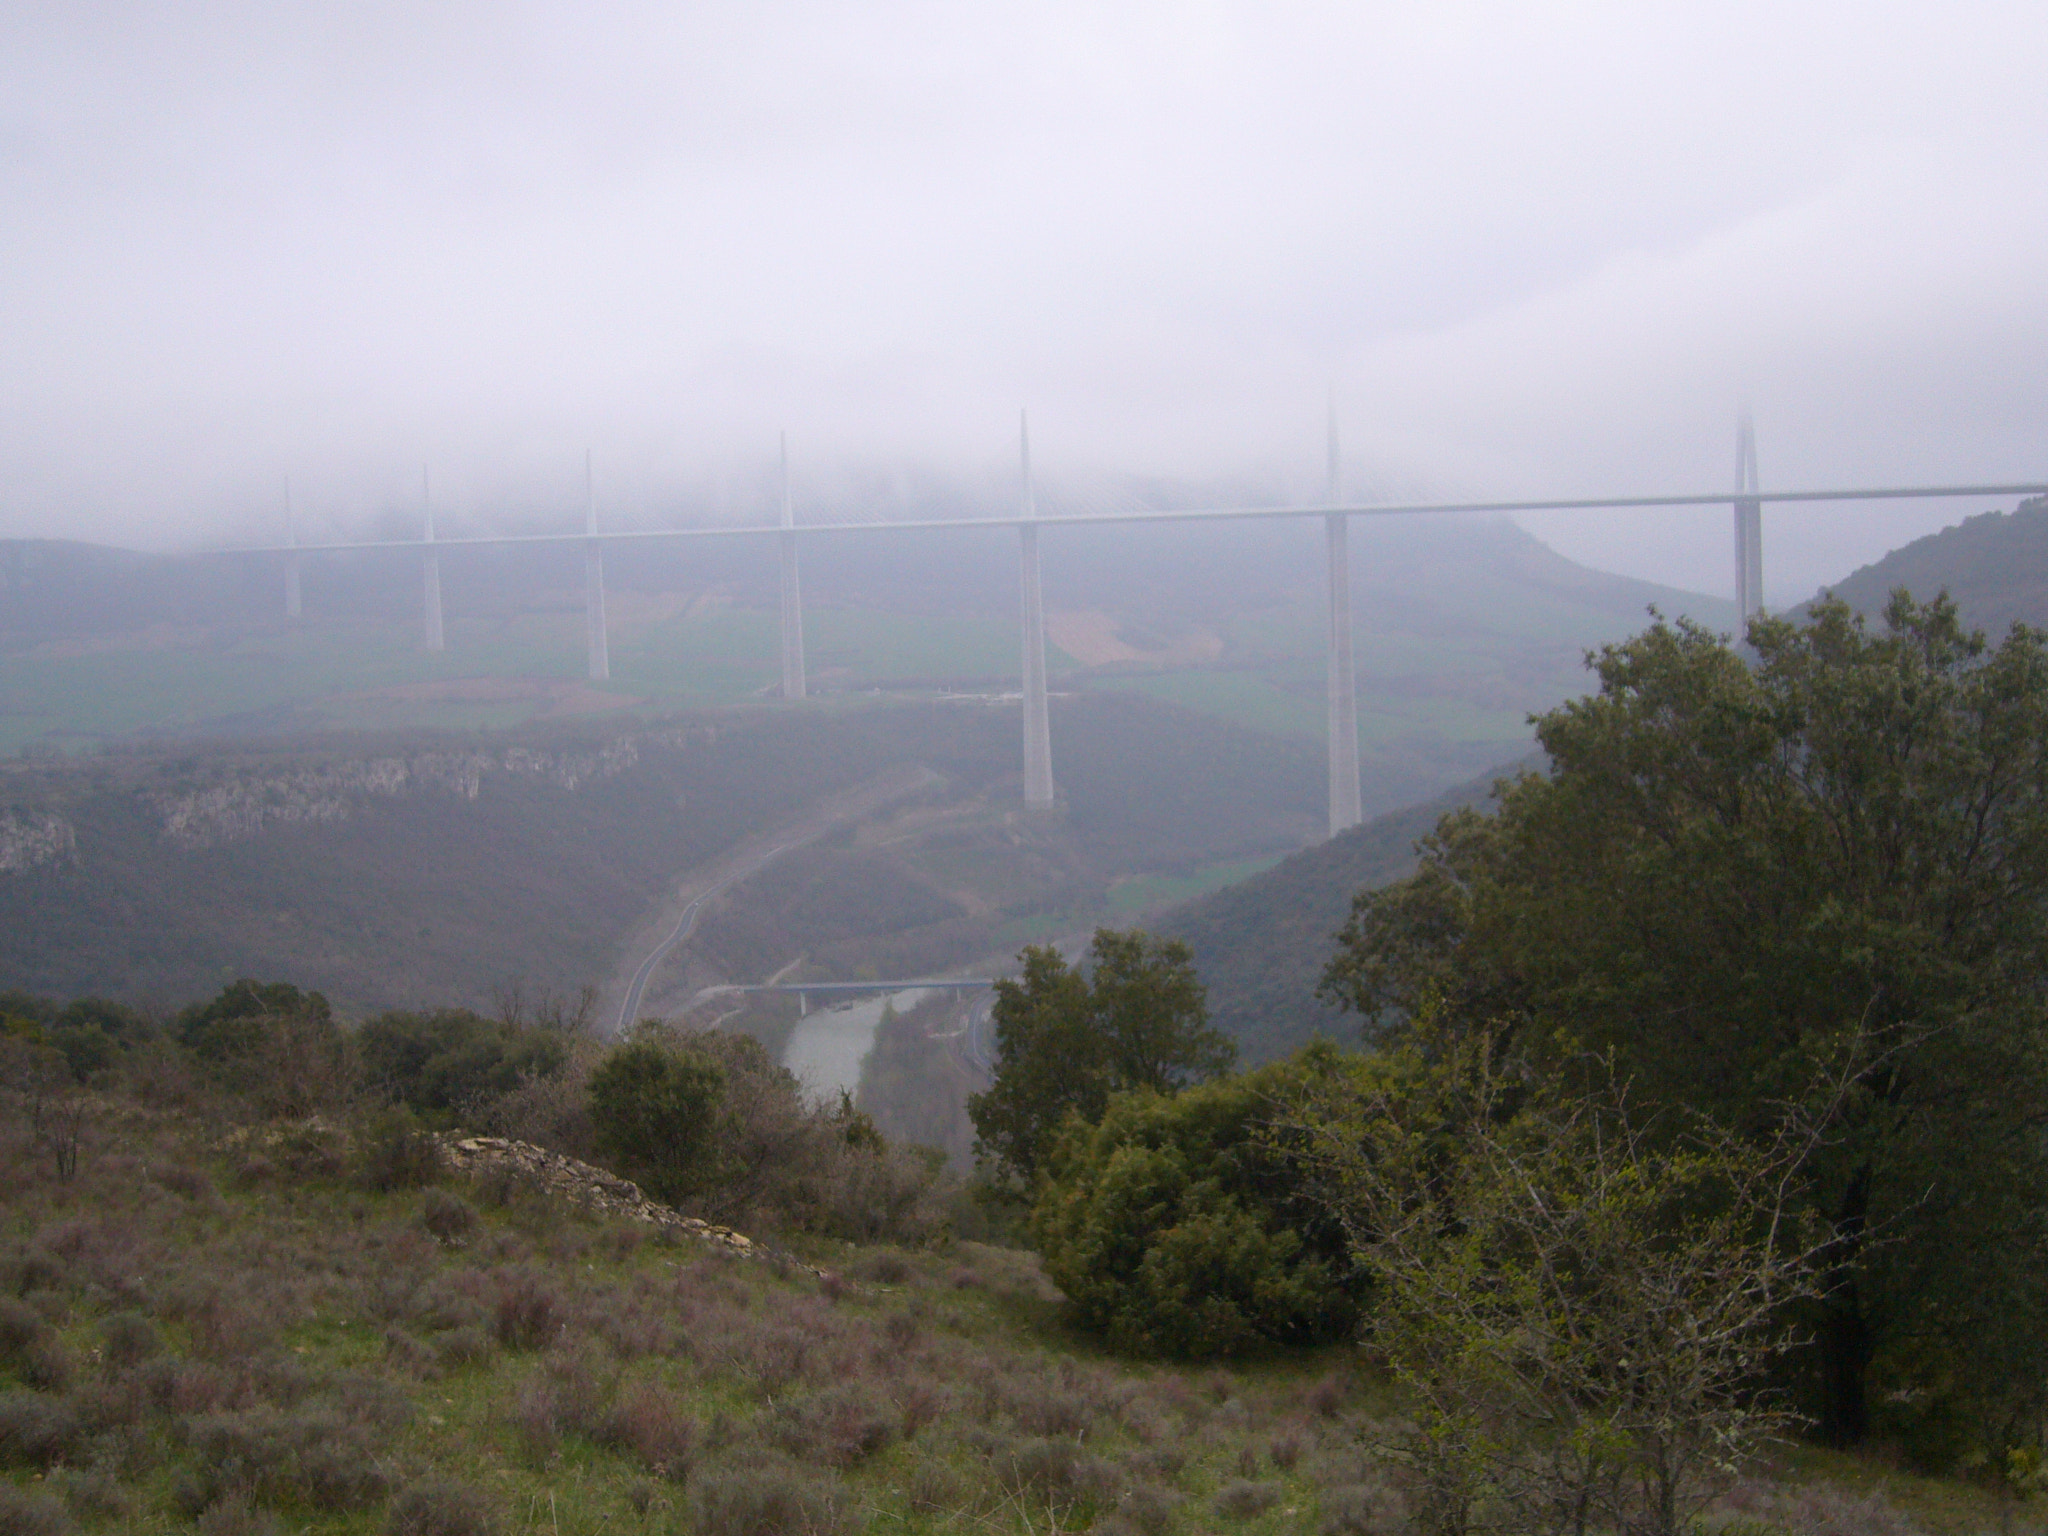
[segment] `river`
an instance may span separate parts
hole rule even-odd
[[[834,1102],[842,1089],[849,1094],[857,1093],[862,1062],[870,1050],[885,1007],[893,1003],[898,1012],[906,1011],[926,996],[929,989],[912,989],[834,1007],[815,1009],[800,1019],[786,1043],[782,1061],[815,1100],[827,1104]]]

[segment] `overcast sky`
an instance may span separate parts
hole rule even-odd
[[[289,473],[310,522],[340,523],[414,496],[423,460],[456,518],[577,500],[586,444],[617,516],[655,516],[679,488],[766,463],[785,427],[802,463],[910,464],[985,476],[1010,456],[1021,405],[1047,476],[1262,474],[1319,487],[1325,401],[1334,390],[1355,488],[1451,498],[1717,488],[1731,480],[1737,408],[1753,409],[1766,488],[2048,476],[2048,7],[2031,3],[1367,4],[841,3],[24,3],[0,4],[0,532],[175,545],[257,526]],[[1575,559],[1710,591],[1732,588],[1726,511],[1529,524]],[[1767,592],[1786,602],[1976,505],[1766,517]]]

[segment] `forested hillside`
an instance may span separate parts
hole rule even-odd
[[[1890,592],[1902,586],[1924,600],[1945,588],[1956,602],[1963,621],[1997,639],[2015,621],[2048,626],[2048,497],[2021,503],[2013,512],[1986,511],[1893,551],[1826,589],[1870,618],[1882,612]]]
[[[1063,809],[1016,828],[1016,711],[978,705],[731,711],[632,726],[562,725],[503,733],[293,741],[102,755],[75,762],[18,762],[0,771],[0,985],[173,1004],[245,974],[281,975],[325,991],[348,1013],[437,999],[484,1007],[509,986],[571,994],[604,980],[628,931],[681,874],[829,795],[902,765],[924,765],[939,777],[884,847],[839,842],[801,851],[759,891],[734,890],[719,979],[755,980],[811,949],[847,973],[875,959],[862,941],[897,942],[919,957],[984,952],[1009,941],[1003,925],[1022,916],[1084,924],[1100,916],[1115,877],[1287,848],[1312,835],[1322,794],[1315,750],[1132,695],[1062,699],[1053,709]],[[928,943],[902,931],[938,924]]]
[[[1156,925],[1160,932],[1188,943],[1207,989],[1211,1019],[1237,1041],[1247,1062],[1258,1063],[1286,1055],[1319,1036],[1353,1037],[1357,1024],[1314,995],[1355,892],[1388,884],[1415,868],[1415,844],[1449,810],[1486,800],[1495,781],[1536,763],[1531,759],[1499,768],[1424,803],[1379,816],[1322,843],[1290,855],[1273,868],[1175,909]]]

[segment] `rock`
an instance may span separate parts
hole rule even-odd
[[[513,1168],[552,1194],[596,1211],[668,1229],[717,1245],[740,1257],[764,1256],[821,1277],[825,1272],[725,1227],[716,1226],[648,1198],[635,1183],[597,1167],[529,1143],[503,1138],[449,1133],[438,1137],[449,1165],[456,1171],[473,1175],[499,1168]]]

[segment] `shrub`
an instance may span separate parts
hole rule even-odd
[[[894,1441],[902,1418],[895,1404],[860,1381],[844,1383],[783,1405],[775,1432],[779,1444],[800,1460],[844,1469],[856,1466]]]
[[[127,1369],[155,1356],[162,1348],[162,1341],[153,1323],[139,1312],[123,1311],[109,1315],[100,1324],[100,1333],[104,1355],[108,1362],[118,1368]]]
[[[967,1496],[961,1478],[942,1462],[928,1457],[917,1461],[905,1484],[907,1501],[912,1513],[924,1515],[949,1513],[967,1504]]]
[[[73,1528],[71,1517],[62,1505],[48,1494],[0,1484],[0,1532],[8,1536],[68,1536]]]
[[[286,983],[264,984],[245,979],[231,983],[217,998],[182,1011],[173,1031],[219,1086],[246,1099],[261,1114],[275,1118],[297,1117],[343,1104],[352,1097],[358,1074],[352,1041],[333,1018],[327,1000],[318,992],[303,993]]]
[[[378,1114],[361,1130],[356,1151],[356,1179],[364,1188],[381,1193],[432,1185],[443,1175],[445,1160],[440,1144],[432,1134],[422,1130],[408,1112],[396,1111]]]
[[[445,1478],[430,1478],[406,1487],[393,1502],[384,1528],[388,1536],[490,1536],[494,1528],[485,1501],[474,1488]]]
[[[210,1178],[202,1171],[183,1164],[170,1164],[154,1170],[153,1179],[162,1187],[197,1203],[210,1205],[216,1202],[217,1196]]]
[[[1220,1517],[1233,1520],[1250,1519],[1272,1508],[1279,1503],[1282,1492],[1278,1484],[1238,1480],[1225,1485],[1217,1494],[1214,1501],[1215,1511]]]
[[[1408,1508],[1398,1492],[1379,1483],[1350,1483],[1326,1489],[1322,1495],[1321,1536],[1395,1536],[1410,1529]]]
[[[431,1235],[445,1243],[460,1239],[475,1228],[478,1218],[474,1208],[457,1196],[438,1189],[429,1189],[423,1199],[420,1219],[422,1227]]]
[[[1269,1444],[1268,1453],[1274,1466],[1282,1472],[1291,1472],[1299,1462],[1303,1449],[1301,1437],[1296,1432],[1288,1431],[1275,1436]]]
[[[914,1273],[909,1263],[902,1254],[887,1249],[865,1255],[851,1270],[861,1279],[878,1285],[899,1286],[909,1281]]]
[[[766,1465],[707,1474],[697,1486],[695,1500],[695,1530],[702,1536],[839,1536],[856,1528],[859,1522],[853,1503],[836,1481],[827,1481],[801,1469],[784,1465]]]
[[[62,1390],[71,1378],[71,1357],[41,1314],[25,1301],[0,1296],[0,1368],[12,1368],[27,1384],[44,1391]]]
[[[639,1181],[652,1196],[674,1205],[702,1184],[725,1076],[718,1067],[700,1057],[647,1040],[637,1040],[614,1049],[592,1077],[589,1089],[593,1127],[599,1144],[619,1171]]]
[[[1175,1514],[1182,1501],[1178,1495],[1150,1484],[1138,1484],[1127,1490],[1120,1499],[1110,1520],[1096,1529],[1111,1533],[1127,1533],[1131,1536],[1165,1536],[1173,1527]]]
[[[1083,1452],[1073,1440],[1062,1438],[1031,1438],[1018,1443],[998,1444],[991,1456],[991,1467],[1001,1488],[1011,1497],[1026,1497],[1061,1513],[1098,1506],[1115,1500],[1118,1480],[1107,1463]]]
[[[1078,1321],[1126,1349],[1187,1357],[1231,1355],[1277,1344],[1312,1345],[1344,1336],[1354,1328],[1364,1285],[1354,1272],[1342,1226],[1305,1196],[1303,1172],[1267,1128],[1281,1106],[1342,1066],[1328,1047],[1314,1047],[1286,1061],[1167,1097],[1146,1090],[1114,1097],[1097,1125],[1075,1124],[1054,1144],[1031,1217],[1047,1273],[1069,1298]]]
[[[356,1033],[367,1086],[423,1115],[445,1115],[512,1093],[528,1081],[553,1077],[563,1065],[568,1053],[561,1033],[484,1017],[463,1009],[443,1009],[424,1014],[393,1011],[368,1021]]]
[[[437,1336],[432,1346],[437,1359],[443,1367],[456,1368],[484,1363],[491,1359],[496,1350],[496,1342],[492,1335],[479,1325],[460,1325]]]
[[[549,1357],[520,1387],[512,1414],[513,1426],[529,1460],[539,1464],[553,1455],[565,1435],[597,1439],[604,1421],[606,1391],[582,1355],[568,1354]]]
[[[274,1513],[257,1509],[246,1495],[236,1494],[223,1499],[200,1514],[195,1522],[195,1529],[199,1536],[283,1536],[284,1526]]]
[[[553,1340],[562,1330],[566,1316],[559,1298],[542,1276],[527,1268],[510,1270],[501,1276],[493,1310],[493,1328],[496,1339],[508,1349],[535,1350]]]
[[[75,1513],[94,1520],[113,1522],[128,1522],[133,1515],[134,1501],[112,1470],[97,1469],[87,1472],[61,1469],[51,1476],[49,1486],[61,1492],[67,1505]],[[4,1519],[0,1517],[0,1532],[9,1529]]]
[[[596,1437],[602,1444],[631,1453],[656,1474],[681,1481],[687,1474],[697,1438],[697,1422],[682,1410],[672,1393],[653,1383],[643,1383],[624,1392],[605,1415]]]
[[[178,1428],[194,1460],[182,1498],[193,1514],[233,1497],[298,1498],[319,1509],[339,1512],[359,1510],[382,1500],[389,1489],[365,1437],[353,1427],[326,1413],[293,1413],[266,1407],[242,1412],[216,1413],[184,1421]]]
[[[0,1465],[47,1466],[68,1453],[78,1436],[80,1427],[76,1414],[67,1403],[37,1393],[17,1390],[0,1392]]]

